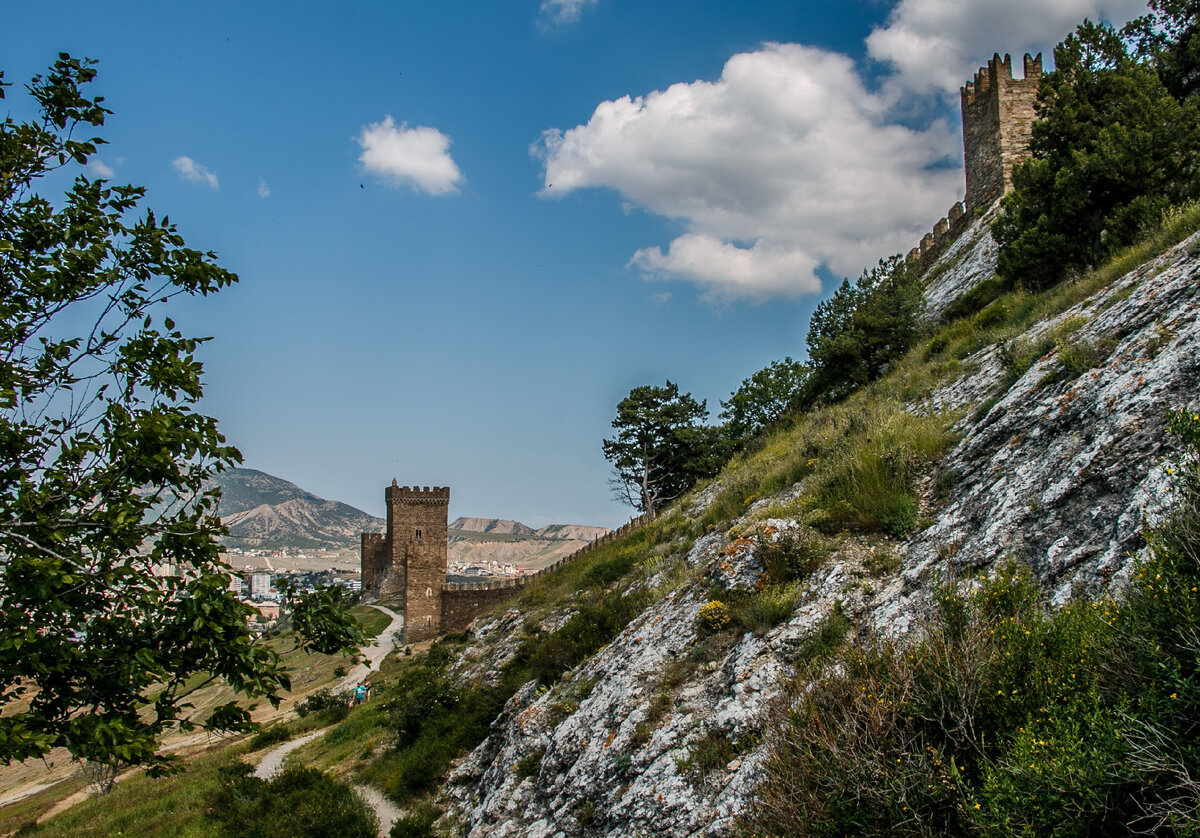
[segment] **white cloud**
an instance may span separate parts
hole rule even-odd
[[[678,237],[671,242],[666,253],[658,246],[637,250],[629,264],[639,268],[647,278],[677,278],[693,281],[709,289],[709,296],[715,298],[743,297],[757,299],[778,295],[791,296],[820,291],[820,282],[813,272],[818,266],[810,256],[801,250],[760,242],[749,248],[738,247],[705,234],[690,233]]]
[[[198,163],[188,156],[180,156],[173,161],[173,166],[185,180],[205,184],[215,190],[220,188],[217,175],[204,166]]]
[[[955,0],[901,0],[891,12],[886,24],[866,38],[871,57],[892,64],[896,72],[891,82],[903,90],[921,93],[935,91],[954,93],[996,52],[1017,55],[1014,68],[1019,75],[1020,54],[1044,52],[1045,64],[1050,69],[1052,47],[1085,18],[1108,20],[1118,25],[1146,12],[1145,0]]]
[[[450,138],[433,128],[422,126],[408,128],[406,124],[396,125],[389,114],[382,122],[364,126],[357,140],[363,150],[359,158],[365,169],[396,186],[407,185],[431,195],[437,195],[455,192],[463,179],[462,173],[449,154]]]
[[[539,9],[544,21],[555,26],[564,26],[576,23],[581,16],[584,10],[597,4],[598,0],[543,0]]]
[[[88,161],[87,168],[92,174],[99,178],[112,178],[115,173],[112,168],[97,157],[91,157]]]
[[[666,248],[642,248],[629,261],[648,278],[676,278],[699,283],[712,299],[802,295],[820,290],[816,271],[823,263],[839,274],[855,274],[881,256],[911,248],[961,192],[962,171],[941,165],[960,154],[957,129],[942,122],[920,131],[888,121],[886,99],[865,88],[850,58],[806,46],[769,44],[756,52],[733,55],[718,81],[673,85],[665,91],[601,102],[587,123],[566,131],[548,130],[533,149],[545,166],[543,197],[557,196],[586,187],[615,188],[629,203],[682,222],[687,230]]]
[[[260,198],[268,198],[271,194],[271,189],[265,181],[264,179],[260,178],[258,184],[257,193]]]

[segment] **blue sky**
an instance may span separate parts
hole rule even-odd
[[[5,103],[16,117],[28,112],[18,86],[64,51],[100,60],[96,90],[113,110],[93,175],[148,187],[147,205],[176,221],[190,246],[215,251],[241,284],[178,311],[184,329],[215,338],[203,351],[208,386],[204,406],[252,466],[380,515],[387,482],[452,486],[451,515],[616,525],[632,513],[612,499],[600,445],[620,399],[634,386],[671,379],[716,411],[741,379],[782,356],[802,357],[808,315],[840,278],[913,245],[962,193],[958,88],[992,52],[1047,51],[1084,16],[1121,22],[1145,9],[1141,0],[836,0],[776,2],[546,0],[421,3],[31,2],[6,5],[1,70],[17,85]]]

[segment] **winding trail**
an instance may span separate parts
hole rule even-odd
[[[377,671],[384,658],[396,647],[396,636],[404,626],[404,617],[386,607],[374,604],[370,606],[388,615],[392,621],[372,642],[361,650],[367,661],[357,665],[335,688],[340,691],[351,690],[372,672]],[[324,735],[333,728],[327,727],[307,734],[297,739],[286,742],[267,752],[257,766],[253,776],[269,781],[280,770],[285,759],[290,753]],[[353,787],[375,812],[380,824],[379,833],[380,838],[387,838],[392,826],[401,815],[401,811],[378,790],[363,784],[352,784]]]
[[[330,728],[325,728],[308,733],[297,739],[291,740],[273,749],[266,754],[255,770],[254,777],[265,780],[270,780],[278,773],[286,756],[291,752],[325,734]]]
[[[352,689],[372,672],[377,671],[383,660],[396,646],[395,637],[404,628],[404,617],[385,606],[373,604],[369,606],[392,618],[390,624],[378,634],[370,645],[363,647],[361,651],[367,661],[355,666],[339,684],[337,690],[345,690]]]

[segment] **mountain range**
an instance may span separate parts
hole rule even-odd
[[[233,468],[217,476],[214,481],[221,489],[220,513],[229,533],[225,543],[229,546],[266,549],[293,548],[357,549],[362,532],[379,532],[385,528],[385,520],[341,502],[323,499],[291,482],[255,469]],[[606,528],[573,524],[554,524],[535,529],[514,520],[460,517],[449,524],[449,562],[494,561],[520,563],[540,567],[609,532]]]

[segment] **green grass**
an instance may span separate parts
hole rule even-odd
[[[46,823],[24,833],[44,838],[109,838],[119,835],[147,838],[210,838],[213,826],[203,818],[210,798],[220,786],[219,769],[240,757],[245,750],[238,746],[232,748],[217,746],[212,750],[185,760],[180,772],[164,778],[152,779],[143,774],[137,774],[120,783],[106,796],[88,798]]]
[[[58,802],[69,796],[86,788],[88,784],[81,776],[77,775],[56,783],[50,787],[24,799],[0,808],[0,834],[6,835],[26,826],[26,831]]]
[[[350,609],[350,613],[361,625],[367,638],[375,638],[390,624],[391,618],[383,612],[370,606],[359,605]]]

